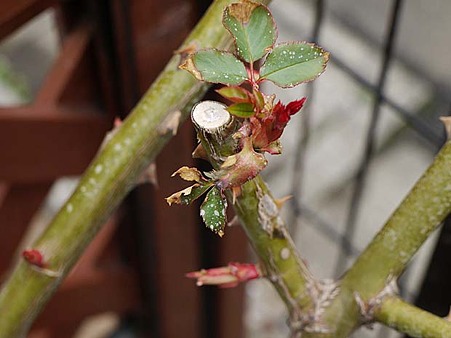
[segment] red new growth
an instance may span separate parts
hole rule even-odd
[[[262,151],[266,151],[272,154],[276,154],[280,153],[280,147],[277,143],[292,115],[296,114],[303,106],[307,98],[301,98],[303,99],[293,101],[287,104],[286,106],[279,101],[270,111],[266,112],[264,116],[256,116],[249,118],[252,125],[252,135],[254,147]]]
[[[225,267],[214,268],[187,273],[186,277],[197,279],[197,286],[208,285],[217,285],[223,288],[229,288],[237,286],[239,283],[262,277],[256,265],[254,264],[230,263]]]
[[[29,263],[35,266],[42,268],[44,268],[46,264],[45,264],[43,256],[41,252],[35,249],[30,249],[28,250],[24,250],[22,253],[22,257]]]

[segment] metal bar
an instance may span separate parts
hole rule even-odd
[[[306,205],[301,203],[295,196],[290,200],[291,206],[295,211],[310,222],[312,226],[330,240],[335,243],[341,242],[341,249],[349,256],[356,256],[361,250],[356,247],[345,237],[331,224],[323,219],[321,217],[318,213]],[[310,225],[308,222],[306,225]]]
[[[390,24],[385,45],[383,59],[373,106],[370,122],[367,132],[364,154],[357,175],[346,224],[345,233],[345,237],[352,242],[353,236],[356,229],[356,222],[363,192],[364,191],[369,164],[374,150],[376,130],[380,114],[380,110],[382,102],[382,95],[385,85],[389,68],[392,58],[392,54],[395,37],[397,31],[401,10],[402,0],[394,0],[393,5],[392,12],[390,20]],[[336,266],[335,275],[339,275],[345,267],[348,256],[343,250],[339,255]]]
[[[394,110],[406,123],[422,137],[432,145],[436,147],[443,143],[443,137],[437,133],[435,129],[413,113],[405,109],[382,93],[380,93],[380,97],[381,103],[383,103]],[[358,83],[366,87],[373,92],[377,92],[377,87],[375,86],[369,81],[355,71],[339,58],[335,56],[331,58],[330,62],[337,66]]]
[[[382,102],[392,109],[414,130],[422,137],[435,147],[440,146],[443,142],[443,138],[430,124],[426,123],[420,118],[413,113],[404,108],[388,97],[381,93],[381,98]],[[340,68],[343,72],[351,77],[355,81],[369,90],[373,92],[377,91],[377,86],[373,84],[349,66],[344,61],[334,54],[333,54],[329,62],[334,65]],[[417,75],[433,85],[435,89],[436,96],[443,100],[447,99],[440,89],[438,84],[432,81],[432,79],[423,77],[421,72],[418,72],[416,69],[408,68]],[[286,25],[284,29],[291,30],[296,30],[295,25]],[[307,40],[313,40],[312,36]],[[323,47],[327,49],[327,45]],[[403,60],[400,61],[404,64]],[[280,27],[283,24],[279,24]]]

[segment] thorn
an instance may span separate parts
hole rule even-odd
[[[115,117],[114,119],[113,126],[114,126],[113,130],[120,127],[121,126],[123,122],[120,117]]]
[[[239,226],[240,224],[240,222],[238,216],[234,216],[232,220],[229,222],[228,222],[227,226],[230,227],[235,226]]]
[[[121,126],[123,122],[119,117],[115,117],[114,120],[113,124],[113,128],[109,131],[106,134],[100,146],[99,151],[102,150],[111,139]]]
[[[451,322],[451,306],[448,314],[444,319],[450,322]]]
[[[447,135],[448,140],[450,140],[451,138],[451,116],[444,116],[440,117],[440,119],[442,122],[444,124]]]
[[[177,110],[178,111],[174,111],[169,114],[158,128],[157,130],[159,134],[159,135],[163,136],[171,132],[174,137],[177,133],[177,130],[180,124],[182,114],[181,111]]]
[[[285,196],[279,199],[275,199],[275,203],[278,209],[281,210],[285,203],[293,197],[292,195],[289,195]]]
[[[142,173],[139,177],[137,183],[137,184],[141,184],[150,183],[156,187],[158,187],[157,169],[156,164],[155,162],[152,162]]]
[[[205,152],[205,148],[201,145],[203,144],[198,144],[198,145],[195,149],[192,154],[192,157],[195,159],[199,159],[208,160],[208,156],[206,150]]]
[[[232,189],[232,204],[235,204],[236,200],[236,198],[240,196],[242,191],[241,186],[238,186],[230,188]]]

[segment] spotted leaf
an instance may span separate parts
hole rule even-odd
[[[300,42],[298,43],[287,43],[276,46],[268,56],[264,64],[260,70],[260,77],[259,81],[268,80],[283,88],[292,87],[302,83],[312,81],[324,71],[329,58],[329,53],[314,44]]]
[[[213,187],[208,193],[204,201],[201,206],[200,210],[200,214],[206,226],[215,233],[222,237],[224,234],[224,229],[227,221],[226,216],[226,212],[227,202],[218,188]]]
[[[175,204],[179,204],[188,205],[201,196],[210,188],[211,188],[212,184],[206,184],[202,185],[197,183],[181,191],[177,192],[166,198],[167,203],[170,205]]]
[[[236,54],[243,60],[249,63],[252,63],[261,58],[271,50],[277,37],[277,31],[275,23],[271,14],[266,6],[249,1],[235,3],[228,6],[224,12],[223,23],[226,28],[234,38],[236,49]]]
[[[226,85],[238,85],[244,82],[248,77],[245,65],[232,54],[230,53],[208,48],[207,50],[201,50],[189,56],[180,67],[180,68],[188,71],[199,80],[212,83],[220,83]]]

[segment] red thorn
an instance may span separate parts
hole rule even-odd
[[[22,252],[22,256],[29,264],[42,268],[46,265],[42,254],[39,250],[33,249],[28,249],[30,250],[25,250]]]
[[[120,117],[115,117],[114,122],[114,127],[116,128],[121,126],[123,122]]]

